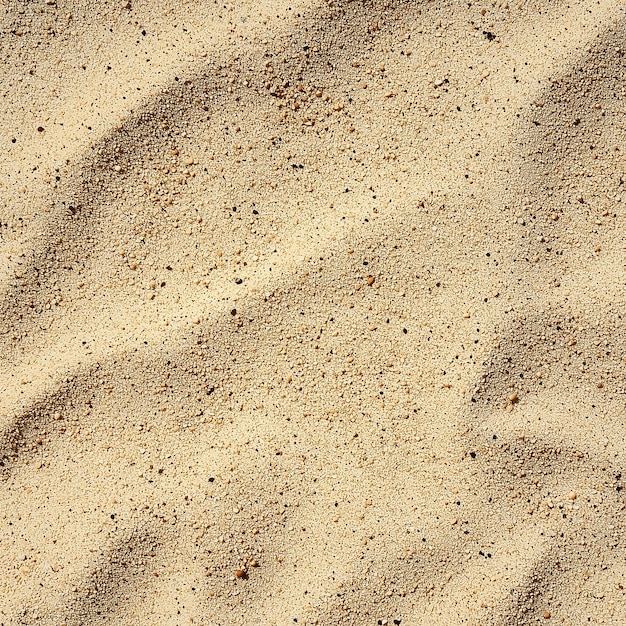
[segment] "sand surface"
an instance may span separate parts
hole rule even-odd
[[[626,486],[625,131],[626,14],[616,0],[526,1],[294,1],[3,0],[0,20],[0,625],[399,625],[626,624]]]

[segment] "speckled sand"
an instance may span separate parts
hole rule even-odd
[[[626,228],[626,8],[617,0],[457,1],[184,1],[4,0],[0,13],[0,626],[411,625],[626,624],[626,388]]]

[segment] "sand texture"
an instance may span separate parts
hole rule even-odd
[[[427,626],[545,624],[626,624],[626,387],[626,230],[626,6],[614,0],[529,1],[269,0],[219,3],[206,0],[3,0],[0,16],[0,620],[1,626],[373,625]]]

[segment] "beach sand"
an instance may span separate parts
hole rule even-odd
[[[0,625],[399,625],[626,624],[625,497],[625,389],[626,27],[625,5],[613,0],[461,1],[177,1],[6,0],[0,12],[0,294]]]

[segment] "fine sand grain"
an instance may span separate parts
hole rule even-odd
[[[5,0],[0,11],[0,625],[7,626],[423,625],[626,624],[626,425],[625,420],[626,14],[618,0],[525,1],[269,0],[220,3],[204,0]]]

